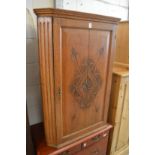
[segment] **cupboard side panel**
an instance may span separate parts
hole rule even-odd
[[[117,75],[113,74],[113,79],[111,95],[109,113],[109,120],[110,122],[114,127],[113,131],[111,131],[110,135],[108,151],[108,154],[113,155],[117,152],[121,152],[119,151],[124,150],[125,147],[128,146],[128,77],[124,77]]]
[[[124,88],[123,97],[122,110],[122,114],[120,120],[120,126],[117,142],[117,148],[116,146],[117,150],[118,150],[122,148],[127,145],[128,145],[129,135],[128,137],[129,133],[129,111],[128,106],[129,100],[128,96],[129,94],[128,87],[129,89],[128,84],[128,78],[122,78],[122,81],[121,86],[122,84]]]
[[[127,64],[128,66],[129,62],[129,22],[120,22],[118,25],[116,39],[117,44],[116,45],[116,51],[115,62],[117,62],[125,64]]]
[[[117,134],[119,126],[118,122],[116,125],[115,120],[115,119],[117,111],[117,105],[119,97],[120,92],[119,94],[119,92],[121,80],[118,75],[113,74],[112,81],[111,93],[110,98],[110,104],[109,109],[108,122],[113,125],[114,128],[110,131],[108,145],[108,155],[113,155],[115,151],[116,142],[116,138],[115,138]]]
[[[54,96],[54,85],[53,62],[53,56],[52,37],[52,18],[50,17],[38,17],[38,31],[39,51],[39,58],[40,72],[41,82],[42,102],[43,112],[44,124],[46,141],[48,145],[53,145],[51,144],[56,143],[55,121],[55,117]]]

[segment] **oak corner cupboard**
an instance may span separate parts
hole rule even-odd
[[[43,102],[43,111],[45,134],[47,145],[59,148],[88,136],[102,130],[108,128],[107,116],[109,104],[109,98],[111,85],[112,69],[113,58],[115,49],[115,32],[117,24],[120,19],[116,18],[92,14],[56,9],[45,8],[43,9],[36,9],[33,11],[37,14],[38,28],[40,69],[41,79],[41,86]]]

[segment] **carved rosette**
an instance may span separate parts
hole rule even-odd
[[[78,68],[75,73],[74,78],[70,86],[70,90],[76,102],[79,103],[79,104],[81,108],[85,108],[89,107],[94,100],[98,92],[101,87],[102,83],[102,79],[99,72],[96,67],[95,63],[92,59],[88,58],[86,59],[84,59],[82,63],[78,66]],[[72,52],[72,56],[75,60],[77,57],[77,53],[75,49],[73,49]]]

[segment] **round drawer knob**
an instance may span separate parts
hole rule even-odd
[[[83,144],[84,149],[87,145],[87,143],[83,143]]]
[[[105,133],[104,132],[103,137],[106,137],[107,135],[107,133]]]

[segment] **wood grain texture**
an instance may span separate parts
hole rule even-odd
[[[62,95],[56,99],[56,109],[57,135],[59,143],[65,143],[65,144],[73,142],[72,140],[79,139],[93,132],[101,129],[107,122],[108,100],[110,92],[111,74],[111,62],[114,51],[113,47],[111,47],[114,43],[113,39],[115,29],[114,25],[92,22],[93,28],[89,31],[88,26],[89,22],[85,21],[65,19],[58,18],[54,18],[54,50],[56,54],[54,55],[55,73],[55,91],[61,88]],[[96,89],[97,82],[99,81],[99,78],[96,79],[95,74],[89,68],[89,62],[84,60],[90,60],[94,62],[93,66],[91,65],[97,73],[97,77],[101,78],[103,82],[99,89],[95,92],[96,94],[94,99],[95,100],[91,99],[91,106],[83,109],[80,104],[76,99],[76,98],[70,90],[70,85],[73,85],[75,79],[78,83],[76,87],[76,95],[78,92],[78,99],[89,104],[85,97],[91,98],[92,94],[88,93],[90,92],[94,93],[93,89]],[[83,87],[84,82],[89,79],[91,87],[86,93]],[[72,57],[73,49],[76,50],[76,56]],[[102,55],[100,49],[104,47],[104,51]],[[86,66],[82,65],[86,62]]]
[[[53,61],[53,55],[52,36],[52,18],[50,17],[43,17],[45,18],[40,17],[38,20],[38,28],[39,48],[39,61],[40,69],[41,85],[43,104],[42,103],[44,113],[43,111],[43,113],[45,130],[46,139],[47,143],[51,143],[51,141],[54,143],[56,143],[56,129],[52,127],[55,126],[56,126],[55,121],[55,115],[54,108],[55,110],[54,99],[54,88]]]
[[[120,20],[120,18],[117,18],[100,15],[87,13],[85,13],[76,11],[72,11],[60,9],[48,8],[42,8],[38,9],[34,9],[35,14],[38,16],[44,16],[48,17],[46,16],[58,17],[70,19],[75,19],[75,18],[79,20],[95,21],[99,22],[110,23],[117,24]]]
[[[128,154],[127,147],[128,149],[129,131],[129,111],[128,107],[129,101],[129,91],[128,93],[129,85],[128,71],[126,68],[122,67],[121,68],[117,66],[116,68],[114,67],[111,95],[109,113],[109,121],[114,127],[112,132],[111,130],[110,136],[108,152],[109,155],[120,155],[118,154],[126,155]]]
[[[129,155],[129,145],[127,145],[123,147],[119,150],[114,153],[114,155]]]
[[[108,135],[107,137],[101,140],[93,145],[90,145],[88,148],[81,151],[76,154],[77,155],[106,155],[106,151],[108,142]]]
[[[129,63],[129,22],[127,21],[125,22],[121,22],[119,23],[117,28],[116,43],[116,51],[115,62],[117,62],[128,65]]]
[[[62,147],[104,129],[108,126],[107,118],[111,85],[112,71],[112,67],[115,49],[115,44],[116,26],[118,19],[95,15],[91,16],[91,14],[79,13],[67,11],[63,11],[52,9],[37,9],[35,11],[38,16],[38,28],[39,50],[41,81],[43,101],[43,105],[44,121],[46,141],[49,146],[58,147]],[[96,23],[95,17],[101,21]],[[71,20],[70,15],[74,15]]]

